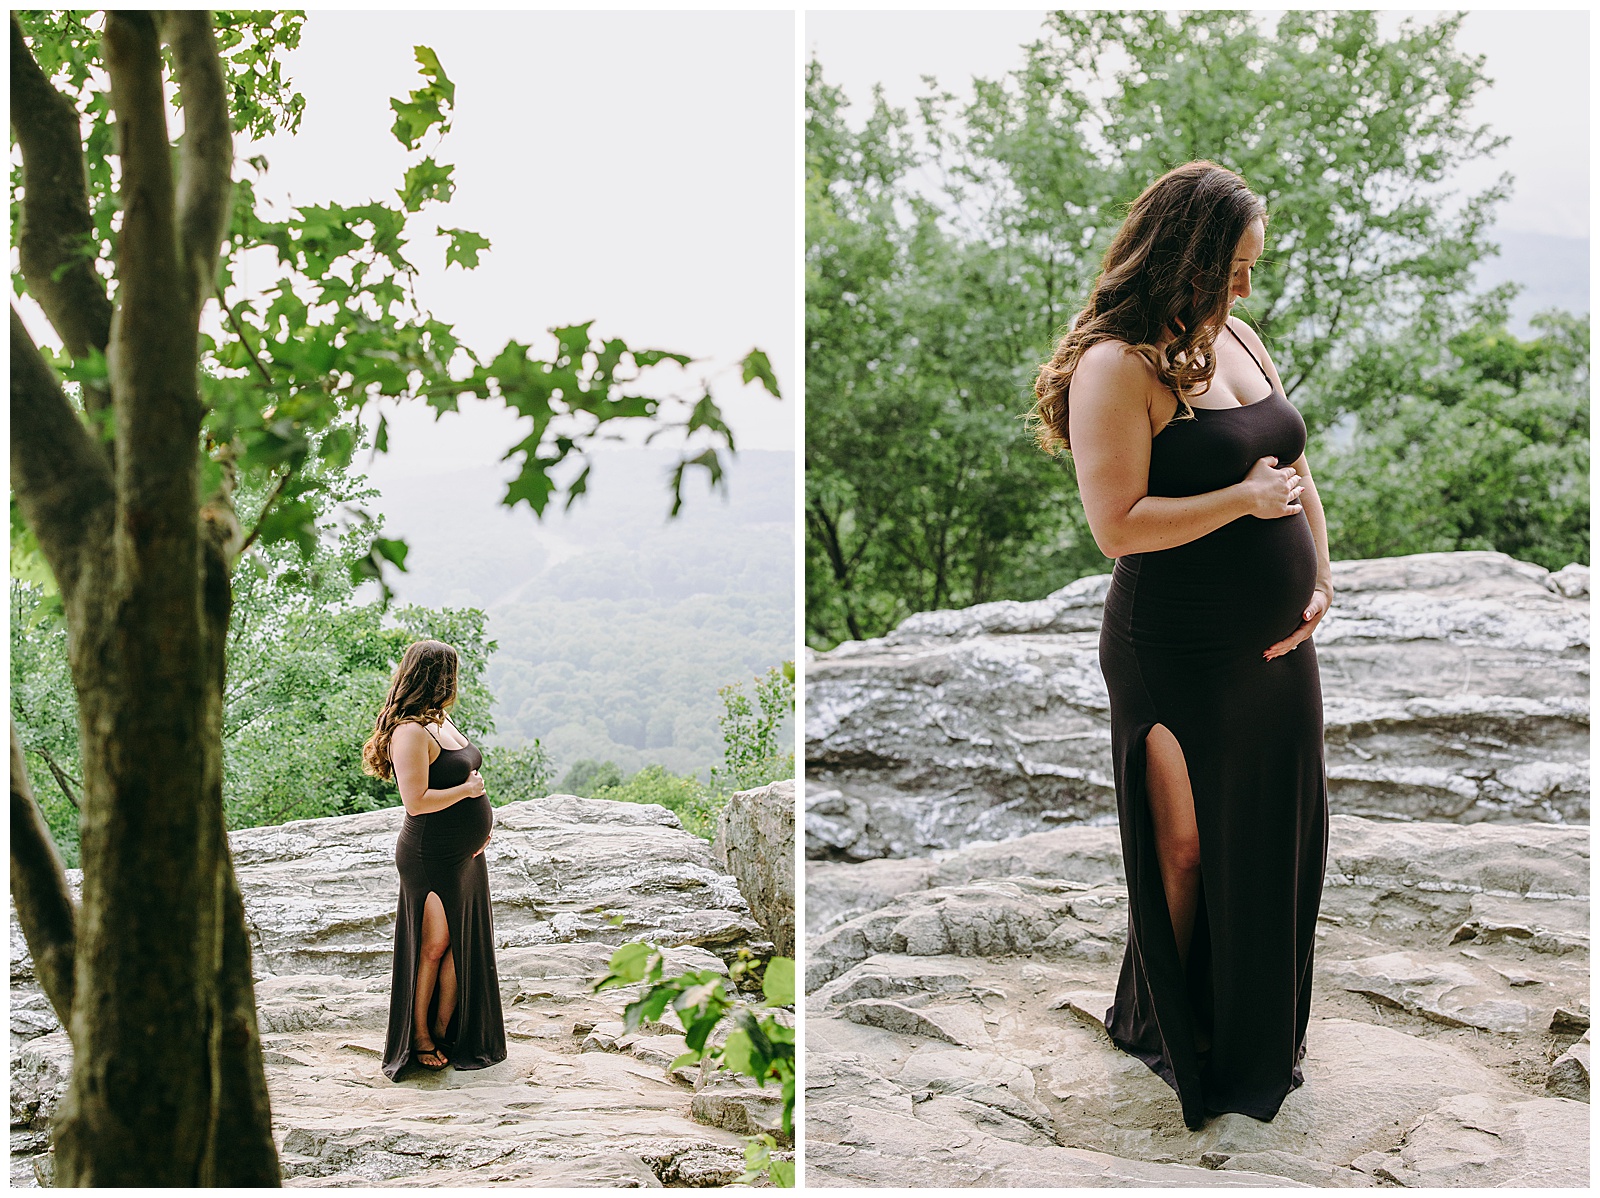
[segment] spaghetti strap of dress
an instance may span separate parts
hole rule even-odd
[[[1230,325],[1226,326],[1230,332],[1251,357],[1261,371],[1263,375],[1270,384],[1274,385],[1270,375],[1269,376],[1263,365],[1250,348]]]

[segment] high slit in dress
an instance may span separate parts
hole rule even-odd
[[[483,849],[493,825],[493,811],[486,794],[422,815],[405,817],[395,852],[400,881],[392,971],[390,1014],[382,1071],[393,1080],[411,1057],[416,985],[425,902],[429,893],[438,893],[446,915],[457,980],[456,1007],[439,1046],[456,1069],[480,1069],[505,1060],[507,1053],[496,965],[487,869]],[[428,789],[447,789],[462,784],[482,763],[481,752],[463,737],[463,747],[443,748],[429,766]],[[440,990],[435,984],[428,1023],[433,1026]]]
[[[1318,558],[1308,519],[1303,512],[1273,519],[1244,516],[1188,544],[1117,559],[1104,608],[1098,655],[1110,696],[1114,776],[1130,908],[1129,933],[1116,994],[1104,1023],[1117,1046],[1139,1057],[1177,1092],[1186,1124],[1195,1130],[1213,1113],[1238,1112],[1269,1121],[1303,1077],[1300,1067],[1310,1008],[1313,947],[1326,858],[1328,829],[1321,686],[1312,640],[1269,662],[1261,653],[1297,629],[1314,590]],[[1240,483],[1259,457],[1275,455],[1281,468],[1300,459],[1307,431],[1297,410],[1274,384],[1266,398],[1233,408],[1196,408],[1194,420],[1172,420],[1152,439],[1148,495],[1187,497]],[[1180,963],[1160,871],[1146,789],[1146,737],[1157,723],[1167,728],[1181,745],[1191,785],[1199,836],[1201,883],[1187,970]]]

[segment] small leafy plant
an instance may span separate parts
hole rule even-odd
[[[794,777],[794,752],[784,752],[779,742],[779,730],[793,718],[795,702],[794,686],[795,662],[788,661],[756,678],[754,704],[738,683],[719,689],[725,711],[718,719],[724,743],[724,764],[711,770],[712,788],[726,792],[756,788],[774,781]]]
[[[692,971],[673,977],[664,977],[665,957],[662,948],[642,941],[620,945],[611,958],[608,974],[593,985],[594,992],[643,982],[643,994],[624,1008],[624,1027],[630,1033],[646,1022],[660,1022],[670,1006],[684,1030],[687,1050],[670,1064],[669,1071],[704,1061],[752,1077],[763,1087],[772,1079],[780,1084],[782,1100],[780,1128],[792,1140],[795,1093],[795,1032],[764,1012],[794,1005],[795,961],[785,957],[771,957],[762,969],[759,960],[744,954],[731,965],[727,980],[714,969]],[[794,1186],[794,1162],[772,1158],[777,1141],[771,1134],[746,1137],[746,1173],[739,1181],[749,1183],[766,1174],[777,1187]],[[746,975],[753,979],[759,970],[763,1002],[754,1006],[728,991],[726,984]],[[726,1018],[737,1024],[718,1049],[706,1047],[713,1031]]]

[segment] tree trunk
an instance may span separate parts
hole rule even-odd
[[[189,636],[179,637],[171,624],[149,619],[147,606],[126,600],[105,604],[106,642],[87,662],[72,661],[84,726],[85,813],[82,842],[84,889],[78,944],[78,990],[72,1024],[75,1059],[71,1087],[56,1119],[57,1185],[259,1186],[280,1184],[254,1002],[249,939],[222,818],[221,737],[224,653],[230,602],[226,564],[212,546],[204,546],[207,565],[203,586],[198,568],[185,589]],[[127,665],[136,653],[169,653],[193,664],[154,685],[147,663]],[[121,667],[111,678],[103,673],[107,657]],[[196,529],[188,542],[202,549]]]
[[[79,709],[83,778],[81,822],[82,897],[77,917],[69,1031],[75,1051],[72,1078],[55,1120],[56,1180],[59,1185],[136,1186],[276,1185],[280,1182],[254,1009],[248,936],[227,846],[222,807],[223,658],[230,607],[229,564],[238,544],[226,520],[200,516],[198,454],[202,412],[198,391],[198,329],[229,207],[231,152],[220,66],[206,13],[180,10],[160,16],[119,10],[107,14],[104,44],[122,166],[117,300],[105,344],[116,453],[101,447],[74,412],[12,310],[12,469],[17,499],[61,587],[69,631],[69,658]],[[176,178],[166,126],[162,41],[171,45],[186,116]],[[38,225],[56,218],[40,208],[26,214]],[[18,33],[13,29],[13,77],[18,70]],[[38,260],[25,276],[60,265]]]

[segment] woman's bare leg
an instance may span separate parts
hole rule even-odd
[[[428,1014],[441,967],[441,959],[446,957],[450,942],[448,924],[441,901],[436,893],[430,891],[425,902],[422,934],[417,973],[417,986],[414,1004],[413,1040],[420,1056],[434,1050],[435,1045],[428,1028]]]
[[[436,1019],[432,1031],[435,1044],[443,1040],[455,1008],[457,996],[457,978],[453,951],[446,951],[440,959],[438,973],[438,1009]]]
[[[1155,828],[1156,849],[1171,922],[1181,960],[1186,967],[1192,937],[1200,882],[1200,846],[1191,785],[1181,745],[1166,727],[1157,723],[1147,736],[1146,775],[1148,801]]]

